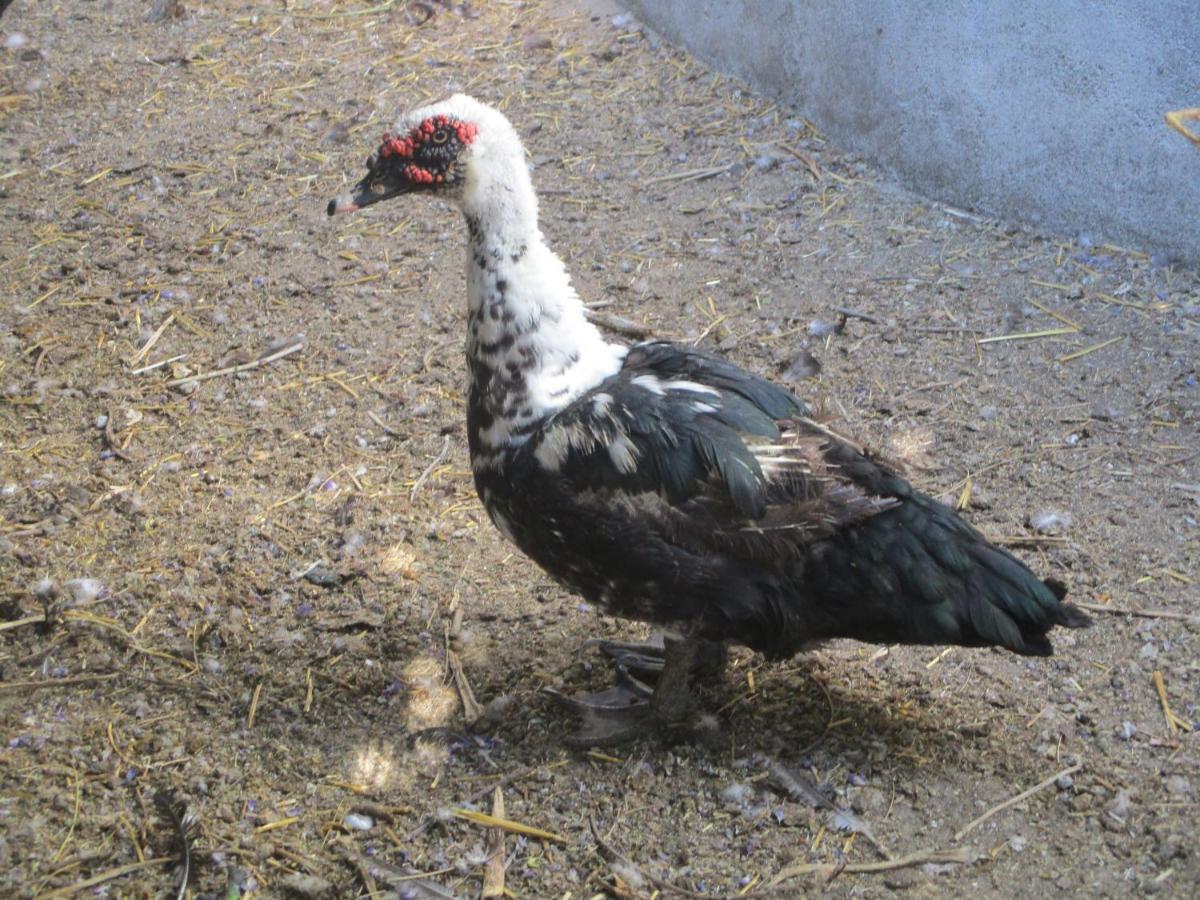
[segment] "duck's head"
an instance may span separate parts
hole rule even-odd
[[[392,130],[384,134],[381,144],[367,160],[368,172],[350,193],[330,200],[327,209],[329,215],[350,212],[402,194],[421,192],[441,195],[461,205],[481,187],[487,173],[500,171],[523,172],[525,167],[521,145],[513,127],[500,112],[466,95],[457,94],[444,101],[416,109],[403,116]]]

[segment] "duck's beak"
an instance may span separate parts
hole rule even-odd
[[[340,195],[331,200],[327,207],[327,214],[331,216],[341,213],[349,213],[378,202],[412,191],[417,186],[404,175],[404,165],[398,165],[395,157],[382,158],[376,154],[368,160],[368,174],[356,184],[351,193]]]

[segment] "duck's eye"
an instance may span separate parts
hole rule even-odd
[[[432,143],[436,145],[444,145],[449,139],[449,132],[444,128],[437,128],[431,137]]]

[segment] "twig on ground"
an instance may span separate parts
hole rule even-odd
[[[966,847],[949,850],[923,850],[892,859],[871,863],[830,864],[822,863],[808,863],[788,867],[776,874],[764,885],[764,889],[769,890],[794,877],[810,874],[821,874],[827,877],[843,873],[860,874],[881,872],[927,864],[968,864],[979,858],[978,852]],[[746,896],[756,896],[760,891],[754,891]]]
[[[1125,615],[1137,617],[1169,619],[1183,621],[1192,624],[1200,624],[1200,615],[1161,610],[1147,610],[1109,605],[1089,603],[1076,601],[1074,605],[1088,611],[1099,612],[1116,615]]]
[[[210,372],[191,375],[166,382],[166,387],[174,387],[189,382],[199,382],[261,367],[297,352],[304,348],[301,342],[282,349],[276,352],[250,362],[224,368]]]
[[[155,331],[150,336],[146,342],[128,361],[129,365],[135,365],[145,358],[149,352],[157,342],[167,328],[175,320],[175,314],[171,313]]]
[[[260,680],[256,685],[253,691],[247,717],[247,729],[253,729],[261,697],[263,683]]]
[[[543,765],[534,765],[521,768],[503,777],[498,781],[474,792],[460,802],[466,804],[475,802],[496,788],[503,788],[541,769]],[[419,836],[439,819],[435,814],[424,817],[404,838],[404,842],[409,842]]]
[[[983,332],[979,329],[961,326],[920,326],[907,329],[919,333],[944,334],[979,334]]]
[[[644,182],[646,186],[675,181],[689,182],[702,180],[720,175],[731,170],[736,163],[730,163],[720,166],[691,169],[652,178]]]
[[[859,319],[874,324],[883,324],[880,319],[872,315],[846,307],[834,307],[833,311],[845,318],[852,318]]]
[[[779,141],[777,145],[796,158],[804,165],[815,180],[820,181],[822,177],[821,171],[815,159],[807,154],[802,152],[783,141]]]
[[[110,630],[123,638],[134,651],[175,662],[192,672],[196,670],[195,664],[191,661],[178,656],[142,645],[133,634],[127,631],[114,619],[80,609],[71,609],[63,612],[60,617],[61,621],[68,622],[75,621],[97,626]],[[44,682],[32,682],[0,683],[0,689],[22,685],[27,687],[60,685],[70,683],[73,679],[51,679]],[[6,624],[9,628],[24,625],[55,621],[53,616],[30,616]],[[81,681],[115,676],[81,675],[74,677]]]
[[[555,833],[519,822],[504,818],[500,818],[473,810],[455,808],[451,811],[456,817],[492,828],[497,828],[517,834],[541,840],[565,844],[569,842],[566,838]]]
[[[1124,339],[1125,335],[1121,335],[1064,355],[1057,359],[1058,363],[1068,362],[1079,358],[1104,348]]]
[[[1036,331],[1015,333],[979,338],[976,343],[983,345],[997,342],[1021,340],[1029,340],[1062,335],[1078,333],[1079,329],[1074,327],[1055,327]]]
[[[38,615],[28,616],[14,620],[0,623],[0,632],[18,628],[27,625],[44,623],[48,621],[46,614],[40,614]]]
[[[597,326],[613,332],[637,339],[647,338],[652,332],[650,328],[623,317],[598,311],[592,308],[584,310],[587,319]]]
[[[1153,680],[1168,727],[1171,734],[1177,734],[1179,730],[1190,732],[1193,727],[1191,723],[1183,719],[1174,712],[1170,705],[1166,692],[1164,679],[1161,670],[1156,669],[1153,673]]]
[[[999,536],[989,539],[994,543],[1003,546],[1026,546],[1031,547],[1054,546],[1062,546],[1069,543],[1068,538],[1062,536],[1040,535],[1009,535],[1007,536]]]
[[[1034,786],[1007,800],[991,808],[958,831],[954,836],[955,841],[959,841],[967,834],[996,814],[1021,802],[1052,785],[1060,778],[1074,773],[1082,769],[1082,763],[1077,763],[1058,772]]]
[[[163,359],[139,368],[133,370],[128,374],[133,375],[140,375],[152,371],[161,367],[187,358],[188,354],[178,354],[178,355]]]
[[[367,415],[384,433],[392,437],[401,438],[403,434],[388,426],[377,414],[372,411],[368,411]]]
[[[422,472],[415,481],[410,491],[410,500],[415,499],[416,495],[425,482],[436,468],[442,464],[449,453],[450,443],[450,437],[447,433],[444,437],[443,446],[433,460]]]
[[[60,888],[41,895],[46,900],[53,898],[67,897],[80,892],[120,877],[143,869],[162,864],[175,862],[176,858],[172,856],[164,856],[144,860],[115,867],[68,886]]]
[[[484,865],[483,884],[481,894],[482,900],[491,900],[505,895],[505,846],[504,831],[499,828],[489,828],[487,842],[488,858]],[[502,788],[496,787],[493,794],[492,816],[498,819],[506,818]]]
[[[98,681],[107,681],[118,677],[119,673],[104,673],[100,674],[94,674],[45,679],[36,681],[0,682],[0,692],[23,690],[35,690],[43,688],[64,687]]]
[[[478,702],[458,656],[453,650],[447,650],[447,660],[462,702],[465,721],[471,723],[479,719],[483,713],[483,708]]]

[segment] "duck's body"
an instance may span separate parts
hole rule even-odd
[[[537,204],[519,140],[508,121],[495,110],[462,95],[410,114],[384,143],[354,197],[330,203],[330,212],[349,210],[428,185],[457,201],[468,223],[468,438],[478,494],[499,530],[558,580],[614,615],[666,624],[689,636],[741,643],[773,656],[787,656],[808,643],[836,636],[890,642],[1003,646],[1021,654],[1048,655],[1051,627],[1085,625],[1088,620],[1006,551],[992,544],[949,509],[914,490],[895,470],[809,418],[806,405],[784,389],[694,348],[656,341],[629,348],[607,342],[589,321],[563,267],[537,228]]]

